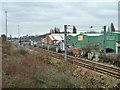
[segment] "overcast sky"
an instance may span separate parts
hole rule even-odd
[[[49,32],[50,27],[51,28],[58,27],[63,31],[63,25],[66,24],[75,25],[79,32],[80,31],[88,31],[90,26],[93,25],[94,28],[93,29],[97,31],[100,31],[102,27],[102,26],[106,25],[108,26],[112,22],[114,23],[116,30],[118,26],[118,3],[116,2],[3,2],[2,5],[2,33],[5,33],[5,10],[9,11],[8,12],[8,35],[17,36],[18,34],[18,23],[20,26],[20,34],[22,35],[26,35],[26,34],[30,35],[41,34]]]

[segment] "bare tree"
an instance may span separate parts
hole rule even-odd
[[[108,31],[106,32],[110,32],[110,29],[108,25]]]
[[[75,26],[73,26],[73,33],[77,33],[77,30]]]
[[[113,23],[111,23],[111,32],[115,32],[115,29]]]

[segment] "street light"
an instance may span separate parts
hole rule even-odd
[[[90,27],[90,33],[92,30],[91,29],[93,28],[92,24]]]
[[[20,39],[20,35],[19,26],[18,24],[18,41]]]
[[[5,11],[6,23],[6,42],[7,40],[7,11]]]

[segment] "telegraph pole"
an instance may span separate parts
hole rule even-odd
[[[67,25],[64,25],[64,29],[65,41],[65,45],[64,43],[65,47],[65,53],[64,60],[65,58],[65,63],[67,63]]]
[[[6,21],[6,42],[7,40],[7,11],[5,11]]]
[[[32,42],[33,47],[32,48],[34,52],[34,37],[33,35]]]
[[[20,43],[21,46],[21,40],[20,36],[19,25],[18,26],[18,40]]]
[[[19,24],[18,27],[18,41],[20,44],[21,46],[21,41],[19,29]]]
[[[120,46],[118,49],[118,61],[120,61]]]
[[[10,35],[10,39],[12,43],[12,35]]]
[[[120,32],[120,0],[118,3],[118,32]],[[120,62],[120,45],[118,48],[118,59]],[[118,45],[120,43],[119,41]],[[118,36],[118,38],[119,38],[119,37]],[[119,80],[119,82],[120,82],[120,81]]]
[[[19,26],[18,24],[18,40],[20,37]]]
[[[104,63],[106,60],[106,26],[104,26]]]

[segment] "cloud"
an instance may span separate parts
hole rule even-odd
[[[4,17],[5,19],[4,12],[6,9],[8,12],[8,26],[9,34],[16,35],[17,35],[17,25],[20,24],[21,29],[21,33],[22,35],[29,34],[33,34],[38,33],[38,34],[46,32],[48,32],[50,28],[59,27],[62,29],[64,24],[70,24],[78,26],[79,31],[82,27],[80,26],[88,26],[85,28],[87,28],[91,25],[102,27],[104,25],[109,25],[112,21],[117,26],[117,5],[118,5],[117,2],[66,2],[58,2],[60,3],[54,2],[3,2],[2,5],[2,18],[3,33],[5,33],[5,22]]]

